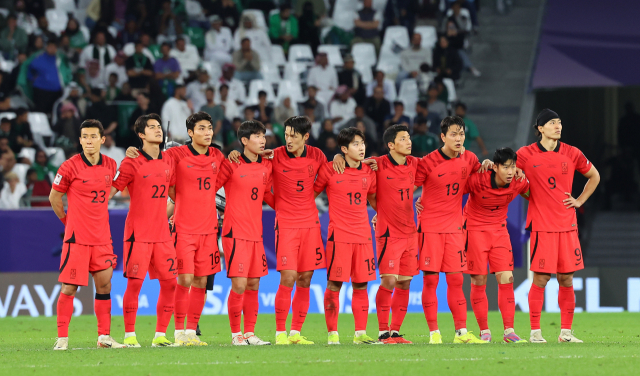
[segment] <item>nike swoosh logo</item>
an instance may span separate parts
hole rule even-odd
[[[441,177],[447,174],[445,173],[441,174],[438,174],[438,177]]]
[[[195,166],[193,165],[187,165],[187,168],[191,168]]]
[[[343,182],[344,181],[338,181],[335,183],[339,184]]]
[[[488,199],[488,197],[486,197],[482,196],[482,199]]]
[[[321,262],[317,263],[315,265],[317,266],[321,264]]]
[[[459,303],[459,305],[464,305],[466,303]]]
[[[388,177],[385,178],[390,179],[394,179],[394,178],[386,176]]]
[[[509,267],[512,267],[513,265],[514,264],[509,264]]]
[[[291,172],[291,170],[288,171],[283,169],[283,172],[286,173]]]
[[[534,169],[535,168],[543,165],[541,164],[537,165],[533,165]]]
[[[150,176],[152,175],[147,175],[142,177],[145,178],[145,179]]]
[[[241,175],[240,178],[243,178],[247,176],[248,175]]]
[[[375,274],[375,271],[370,273],[367,275],[371,275]]]
[[[83,183],[89,182],[91,180],[83,180]]]

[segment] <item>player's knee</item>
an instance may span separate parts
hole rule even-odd
[[[296,283],[296,285],[302,288],[309,288],[310,284],[311,284],[311,280],[313,273],[313,271],[309,272],[299,273]]]
[[[287,287],[293,288],[294,285],[296,281],[297,273],[294,271],[282,271],[281,274],[280,284]]]
[[[511,271],[503,271],[505,272],[500,272],[496,273],[496,277],[498,284],[506,284],[513,283],[514,279],[513,280],[513,275]]]
[[[563,274],[559,273],[558,272],[557,277],[558,282],[561,287],[571,287],[573,284],[573,273],[569,274]]]
[[[408,290],[410,287],[410,285],[412,278],[411,276],[408,276],[408,279],[398,280],[395,285],[395,288],[398,288],[404,290]]]
[[[393,290],[397,282],[397,275],[385,274],[381,276],[381,285],[385,288],[389,290]]]
[[[259,289],[259,282],[260,282],[259,278],[250,278],[252,279],[248,279],[246,287],[247,290],[251,290],[256,291]]]
[[[366,290],[367,288],[367,282],[361,283],[354,283],[356,282],[352,283],[352,286],[354,290]]]
[[[340,291],[340,290],[342,286],[342,282],[332,281],[328,281],[327,284],[327,289],[331,291],[337,292]]]
[[[462,287],[464,279],[462,273],[449,273],[451,274],[446,274],[446,277],[447,285],[453,287]]]
[[[487,276],[485,275],[472,275],[470,276],[472,284],[478,286],[482,286],[486,285],[487,281]]]
[[[180,274],[178,278],[178,284],[179,284],[184,287],[191,287],[191,285],[193,281],[193,275],[189,274]]]
[[[534,275],[534,279],[533,283],[537,286],[542,288],[546,287],[546,285],[552,276],[549,274],[545,274],[535,273]]]
[[[207,280],[207,276],[196,276],[198,277],[193,277],[193,279],[191,283],[191,286],[198,288],[206,288]]]
[[[176,288],[177,284],[177,282],[175,278],[171,278],[166,280],[161,280],[159,281],[161,288],[161,290],[164,290],[168,292],[174,292]]]
[[[76,292],[77,292],[78,286],[75,285],[63,284],[61,289],[61,293],[68,296],[75,296]]]

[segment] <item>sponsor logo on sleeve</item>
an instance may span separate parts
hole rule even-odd
[[[54,184],[59,185],[62,179],[62,175],[61,174],[57,174],[54,180]]]

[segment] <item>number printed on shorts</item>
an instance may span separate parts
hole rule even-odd
[[[581,250],[580,248],[576,248],[574,251],[574,255],[576,256],[576,266],[580,264],[582,261],[582,255]]]
[[[370,260],[368,259],[363,260],[366,262],[369,274],[371,275],[376,269],[375,258],[371,258]]]
[[[177,270],[175,269],[174,268],[174,262],[175,262],[173,258],[169,258],[168,260],[167,258],[167,262],[170,262],[171,264],[168,270],[169,272],[173,272]]]
[[[216,250],[215,254],[213,253],[208,256],[211,258],[211,265],[212,267],[220,263],[220,252]]]

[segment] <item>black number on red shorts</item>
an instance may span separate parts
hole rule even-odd
[[[215,251],[217,252],[214,254],[213,253],[208,256],[211,258],[211,264],[212,266],[217,265],[220,261],[220,255],[219,251]]]
[[[103,190],[99,191],[91,191],[92,194],[94,194],[94,197],[92,201],[90,202],[95,203],[103,203],[105,202],[105,198],[106,192]]]
[[[255,187],[250,191],[252,191],[251,198],[253,200],[257,200],[258,196],[258,189],[259,188]]]
[[[460,256],[460,263],[462,264],[466,262],[466,250],[460,250],[462,251],[458,251],[458,252]]]
[[[377,270],[376,269],[375,258],[371,258],[370,260],[368,259],[363,260],[367,263],[367,267],[369,272]]]
[[[318,261],[322,260],[323,257],[321,252],[320,249],[321,248],[316,248],[316,261]]]
[[[580,262],[582,260],[582,256],[580,248],[576,248],[574,251],[574,253],[576,257],[576,262]]]
[[[168,260],[167,258],[167,262],[171,262],[171,264],[168,271],[171,272],[175,271],[174,266],[174,262],[175,262],[173,258],[169,258]]]
[[[266,256],[264,253],[262,256],[263,267],[266,268],[267,266],[267,261]]]

